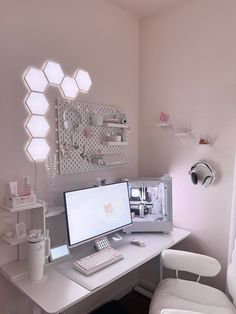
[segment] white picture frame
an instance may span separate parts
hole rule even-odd
[[[16,232],[17,238],[22,238],[26,237],[26,230],[25,223],[23,222],[16,224]]]

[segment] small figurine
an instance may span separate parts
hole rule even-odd
[[[209,144],[209,141],[206,139],[200,138],[199,140],[199,144],[201,144],[205,145]]]
[[[169,115],[168,114],[164,112],[160,112],[160,121],[163,123],[168,123],[169,117]]]

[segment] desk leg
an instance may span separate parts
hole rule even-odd
[[[39,306],[34,305],[33,308],[33,314],[42,314],[41,308],[37,307]]]

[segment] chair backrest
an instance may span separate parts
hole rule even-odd
[[[205,255],[194,253],[183,251],[167,249],[162,252],[161,259],[161,264],[165,267],[178,271],[186,271],[198,275],[198,282],[201,276],[205,276],[210,277],[216,276],[221,270],[221,266],[219,262],[215,259],[211,257]]]
[[[227,287],[230,294],[233,300],[233,303],[235,307],[236,305],[236,240],[235,238],[234,249],[232,253],[232,260],[230,264],[228,265],[227,274]]]

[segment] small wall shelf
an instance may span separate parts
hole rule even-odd
[[[198,145],[201,146],[212,146],[213,142],[213,139],[209,136],[204,135],[204,136],[201,135],[197,140],[197,138],[192,132],[190,127],[185,125],[182,126],[178,128],[176,128],[170,123],[169,114],[168,114],[164,112],[160,112],[160,115],[159,122],[155,124],[157,126],[163,128],[171,128],[172,134],[176,137],[187,137],[187,136],[191,137],[196,141],[198,141]]]
[[[45,217],[46,219],[52,217],[59,215],[65,212],[65,211],[64,207],[51,207],[53,208],[49,208],[47,212],[45,213]]]
[[[128,129],[129,126],[126,124],[111,123],[104,123],[103,126],[106,127],[115,128]]]
[[[176,132],[175,131],[174,136],[179,137],[184,137],[189,135],[189,133],[187,132]]]
[[[25,219],[21,220],[21,214],[25,211],[30,211],[30,223],[28,226],[26,223],[26,228],[28,232],[26,232],[26,236],[19,237],[16,233],[16,230],[11,230],[14,232],[13,236],[8,237],[3,234],[2,233],[1,237],[8,245],[13,246],[19,246],[21,244],[26,242],[27,241],[27,237],[30,229],[40,229],[44,234],[45,232],[45,202],[43,201],[38,200],[37,203],[29,205],[21,206],[23,207],[12,208],[4,205],[0,205],[0,208],[7,211],[11,214],[16,216],[16,224],[20,223],[21,222],[25,222]],[[19,247],[18,247],[17,254],[17,259],[19,259]]]
[[[168,123],[163,122],[161,123],[156,123],[156,126],[161,127],[169,127],[170,125],[170,123],[166,122]]]
[[[102,142],[102,145],[109,146],[124,146],[128,145],[128,142],[117,142],[106,141]]]
[[[190,134],[190,128],[188,127],[182,127],[184,128],[174,129],[174,136],[179,137],[189,136]]]
[[[27,236],[25,237],[18,238],[16,234],[10,237],[7,237],[3,235],[1,235],[1,238],[11,246],[15,246],[26,242],[27,240]],[[28,233],[27,234],[28,236]]]
[[[124,161],[114,161],[112,162],[108,162],[105,164],[111,166],[118,165],[125,165],[128,163]]]
[[[0,209],[1,208],[8,211],[12,213],[17,213],[17,212],[30,210],[44,206],[44,202],[39,200],[38,201],[38,202],[34,204],[30,205],[26,205],[21,207],[13,208],[3,205],[0,205]]]

